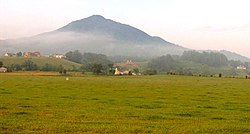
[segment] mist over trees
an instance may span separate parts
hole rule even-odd
[[[237,75],[237,73],[249,74],[249,71],[245,70],[240,71],[236,69],[237,66],[242,65],[246,67],[248,67],[248,63],[247,62],[243,63],[240,61],[236,61],[230,60],[229,62],[227,58],[224,54],[212,52],[202,52],[202,53],[195,51],[185,51],[182,56],[172,55],[167,55],[158,57],[153,59],[149,61],[147,67],[151,70],[156,70],[157,72],[178,74],[182,74],[193,75],[193,74],[200,75],[214,75],[222,73],[228,75]]]
[[[206,52],[200,53],[196,51],[185,51],[181,57],[182,60],[189,61],[196,63],[204,64],[212,67],[217,67],[226,66],[228,64],[228,60],[226,56],[224,54],[211,52]]]
[[[90,53],[90,52],[82,54],[77,50],[68,52],[65,54],[68,60],[82,64],[82,66],[79,70],[83,72],[87,71],[88,72],[93,72],[95,74],[107,74],[109,72],[110,66],[111,64],[112,66],[113,62],[109,60],[107,56],[103,54]]]
[[[79,50],[74,50],[76,51],[70,51],[65,54],[65,55],[69,61],[76,62],[77,63],[81,63],[82,57],[83,57],[81,53],[80,54]]]
[[[123,63],[124,61],[133,59],[133,62],[136,62],[141,65],[137,70],[132,70],[135,72],[147,75],[151,75],[161,73],[177,74],[190,75],[204,75],[208,76],[217,75],[221,73],[224,75],[250,75],[250,71],[247,69],[237,69],[238,66],[249,68],[249,63],[240,61],[228,60],[224,54],[213,52],[206,52],[188,51],[184,52],[182,56],[176,55],[169,55],[169,54],[158,57],[152,58],[135,56],[137,57],[129,56],[116,56],[109,57],[103,54],[98,54],[89,52],[87,53],[82,53],[78,50],[74,51],[70,51],[65,54],[67,58],[66,59],[73,62],[79,63],[80,64],[73,65],[65,71],[76,71],[84,73],[87,72],[92,72],[97,75],[104,74],[114,74],[114,63]],[[51,71],[64,72],[65,70],[64,65],[60,64],[54,64],[47,62],[43,62],[43,64],[39,64],[39,62],[35,62],[40,65],[39,66],[30,60],[27,60],[22,63],[18,63],[10,64],[6,67],[11,71]],[[0,62],[0,67],[4,65]]]
[[[167,56],[162,56],[151,60],[148,64],[148,67],[151,69],[157,70],[161,72],[168,72],[175,69],[176,67],[176,62],[172,57],[171,55],[165,55]]]

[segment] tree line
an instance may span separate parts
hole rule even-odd
[[[141,72],[143,74],[147,75],[151,75],[159,73],[184,74],[193,75],[191,74],[211,75],[216,74],[223,73],[231,75],[236,75],[237,73],[236,67],[243,64],[246,68],[250,65],[246,62],[244,63],[240,61],[228,60],[224,54],[212,52],[205,52],[189,51],[185,51],[182,56],[172,55],[165,55],[151,59],[146,58],[144,59],[147,64]],[[66,73],[66,71],[76,71],[84,73],[87,72],[92,72],[95,74],[114,74],[114,63],[110,59],[110,58],[103,54],[89,53],[81,53],[77,50],[74,51],[70,51],[65,54],[67,60],[81,64],[81,68],[72,67],[74,68],[70,70],[66,70],[63,65],[55,66],[51,64],[46,63],[42,66],[39,66],[30,60],[26,60],[21,64],[13,64],[8,67],[8,71],[34,71],[38,70],[45,71],[57,71],[61,73]],[[229,69],[225,70],[225,66],[232,67]],[[4,65],[0,60],[0,67]],[[246,70],[245,73],[250,74],[248,70]],[[143,60],[141,57],[140,61]]]
[[[109,60],[107,56],[103,54],[90,53],[90,52],[82,54],[77,50],[73,51],[70,51],[65,54],[68,60],[78,63],[82,64],[82,65],[79,70],[80,71],[84,73],[85,72],[93,72],[95,74],[109,74],[114,72],[113,66],[113,62]]]
[[[192,74],[205,75],[211,75],[218,74],[222,73],[230,75],[236,75],[237,71],[236,67],[240,65],[245,65],[243,66],[248,67],[248,63],[243,63],[240,61],[228,60],[226,56],[224,54],[212,52],[202,52],[202,53],[195,51],[185,51],[182,56],[178,56],[174,55],[175,56],[167,55],[161,56],[153,59],[149,61],[147,66],[149,70],[155,70],[158,72],[172,73],[183,74],[194,75]],[[250,74],[249,70],[245,70],[244,73],[249,74]],[[224,67],[226,66],[231,67],[231,68],[226,70]]]
[[[66,73],[66,69],[64,69],[63,65],[55,66],[54,66],[51,64],[45,63],[45,65],[39,67],[39,66],[30,60],[25,60],[23,63],[19,64],[12,64],[8,67],[7,67],[9,72],[16,71],[57,71],[61,73]]]

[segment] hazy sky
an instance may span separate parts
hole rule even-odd
[[[0,39],[18,38],[30,36],[45,32],[52,31],[65,25],[73,21],[88,17],[95,14],[98,14],[110,19],[133,26],[142,30],[151,35],[160,36],[166,40],[185,47],[195,49],[203,49],[222,50],[224,49],[237,52],[249,57],[250,57],[250,0],[0,0]]]

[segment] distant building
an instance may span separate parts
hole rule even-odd
[[[3,67],[0,67],[0,72],[7,72],[7,68]]]
[[[12,57],[16,55],[17,54],[11,53],[5,53],[4,56],[7,57]]]
[[[140,65],[135,63],[131,60],[128,60],[124,63],[115,64],[114,66],[118,67],[122,67],[133,68],[138,68],[139,66]]]
[[[127,71],[119,71],[117,67],[115,70],[114,76],[115,75],[129,75],[130,71],[126,70]]]
[[[40,57],[41,56],[40,52],[24,52],[23,55],[25,57]]]
[[[247,68],[245,66],[241,65],[236,67],[238,68],[236,69],[241,70],[246,70]]]
[[[66,56],[62,54],[53,54],[52,57],[60,59],[66,58]]]
[[[115,64],[113,67],[116,68],[115,73],[115,75],[127,75],[131,74],[132,75],[136,75],[135,73],[133,74],[132,71],[133,69],[141,67],[139,65],[139,64],[134,63],[132,60],[127,60],[126,62],[122,63]],[[119,67],[119,71],[118,69]]]
[[[122,74],[118,69],[117,67],[115,70],[114,76],[115,75],[122,75]]]

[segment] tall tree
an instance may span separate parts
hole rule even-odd
[[[38,68],[36,64],[30,60],[28,60],[24,61],[24,63],[22,64],[22,68],[23,67],[25,71],[31,71],[38,70]]]
[[[158,58],[153,59],[148,63],[148,67],[153,70],[157,70],[161,72],[168,72],[174,69],[176,64],[176,63],[172,57],[170,56],[172,55],[165,55],[167,56],[162,56]]]
[[[98,75],[102,73],[103,73],[103,68],[102,64],[94,63],[92,65],[92,71],[93,73]]]
[[[82,54],[77,50],[73,51],[74,52],[71,51],[66,53],[65,55],[67,59],[74,62],[81,63],[82,58]]]
[[[18,57],[21,57],[22,56],[22,52],[20,52],[16,53],[17,58]]]
[[[10,67],[11,70],[14,71],[18,71],[22,70],[22,66],[19,64],[12,64]]]
[[[0,67],[4,66],[3,65],[3,62],[1,60],[0,62]]]

